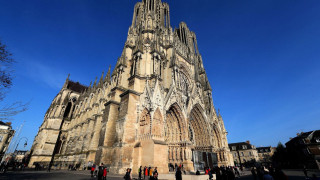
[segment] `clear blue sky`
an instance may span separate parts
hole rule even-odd
[[[177,27],[180,21],[185,21],[191,30],[196,33],[200,52],[203,58],[210,82],[213,88],[213,97],[216,108],[220,109],[224,119],[226,128],[229,133],[228,138],[229,142],[236,142],[250,140],[255,146],[268,145],[274,146],[280,141],[284,143],[299,132],[320,129],[320,10],[320,0],[230,0],[226,1],[216,0],[168,0],[171,12],[171,27]],[[32,100],[29,110],[16,116],[13,123],[14,129],[24,121],[26,122],[20,137],[26,136],[29,140],[29,144],[26,149],[31,147],[32,142],[43,120],[44,115],[51,102],[62,86],[69,72],[72,80],[88,85],[96,76],[100,77],[102,71],[106,71],[109,64],[113,67],[121,53],[132,18],[134,4],[138,1],[128,0],[19,0],[0,0],[0,38],[8,47],[17,63],[14,67],[15,71],[14,85],[3,104],[18,100],[27,101]],[[17,149],[24,149],[22,145]]]

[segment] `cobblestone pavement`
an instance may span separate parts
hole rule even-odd
[[[90,171],[72,171],[58,170],[54,171],[54,170],[50,172],[42,171],[16,171],[14,172],[10,171],[4,174],[0,172],[0,179],[3,180],[96,180],[96,178],[91,178],[90,175]],[[305,180],[304,174],[303,174],[302,170],[284,170],[285,174],[287,175],[289,180]],[[236,179],[243,180],[253,180],[253,176],[252,178],[250,171],[244,171],[242,176]],[[108,180],[123,180],[123,175],[120,175],[108,174]],[[320,178],[320,171],[313,171],[308,173],[311,177],[313,173],[314,174],[316,174],[318,178],[319,176]],[[134,178],[138,178],[135,175]]]

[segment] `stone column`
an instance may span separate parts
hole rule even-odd
[[[89,160],[93,161],[95,158],[96,153],[98,146],[100,130],[101,130],[101,126],[102,116],[96,116],[95,119],[95,124],[93,133],[94,133],[90,143],[89,149],[90,153],[89,151],[88,161]]]
[[[81,131],[83,134],[83,139],[82,146],[81,150],[84,151],[88,150],[87,149],[86,144],[86,142],[89,137],[86,133],[83,132],[87,132],[89,122],[88,124],[88,122],[84,122],[82,126],[82,131]]]
[[[195,170],[193,164],[192,160],[192,156],[191,147],[186,147],[185,150],[185,160],[183,161],[184,167],[185,170],[188,171],[193,171]]]
[[[102,149],[101,156],[101,161],[107,164],[113,164],[114,154],[115,153],[112,148],[114,144],[116,136],[116,121],[118,120],[119,108],[119,103],[115,101],[110,101],[106,103],[105,107],[105,112],[106,116],[104,121],[105,124],[106,122],[105,133],[101,135],[103,136],[101,140],[103,142],[101,147],[98,147]]]

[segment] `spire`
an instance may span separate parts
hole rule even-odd
[[[218,107],[218,117],[221,118],[222,117],[220,113],[220,109]]]
[[[108,71],[104,80],[105,82],[110,83],[111,77],[110,76],[111,66],[110,64]]]
[[[67,88],[69,80],[70,74],[70,72],[67,77],[63,86],[63,88]]]
[[[100,87],[102,87],[103,83],[104,73],[104,71],[103,71],[100,78],[98,85]]]
[[[92,82],[93,81],[90,81],[89,90],[91,88]]]
[[[94,83],[92,87],[94,88],[95,86],[96,88],[97,78],[96,76]]]

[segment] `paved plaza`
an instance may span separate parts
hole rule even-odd
[[[90,175],[90,171],[67,171],[63,170],[55,171],[54,170],[50,172],[42,171],[16,171],[14,172],[10,171],[4,174],[2,172],[0,175],[0,179],[3,180],[94,180],[97,178],[91,178]],[[288,177],[289,180],[304,180],[306,179],[303,174],[302,170],[286,170],[285,173]],[[253,180],[253,178],[248,170],[244,172],[245,175],[236,179],[243,180]],[[111,175],[109,174],[107,179],[110,180],[118,180],[123,179],[123,175]],[[315,173],[319,178],[320,176],[320,172],[318,171],[312,171],[314,172],[309,172],[310,176]],[[135,176],[133,176],[134,179],[138,178]]]
[[[68,171],[62,170],[56,171],[52,170],[51,172],[41,171],[22,171],[24,172],[18,171],[14,172],[10,171],[4,174],[0,173],[0,179],[3,180],[57,180],[55,179],[62,180],[92,180],[97,178],[91,178],[90,175],[90,171]],[[117,175],[109,175],[108,178],[109,180],[112,179],[116,180],[121,179],[123,179],[123,176]]]

